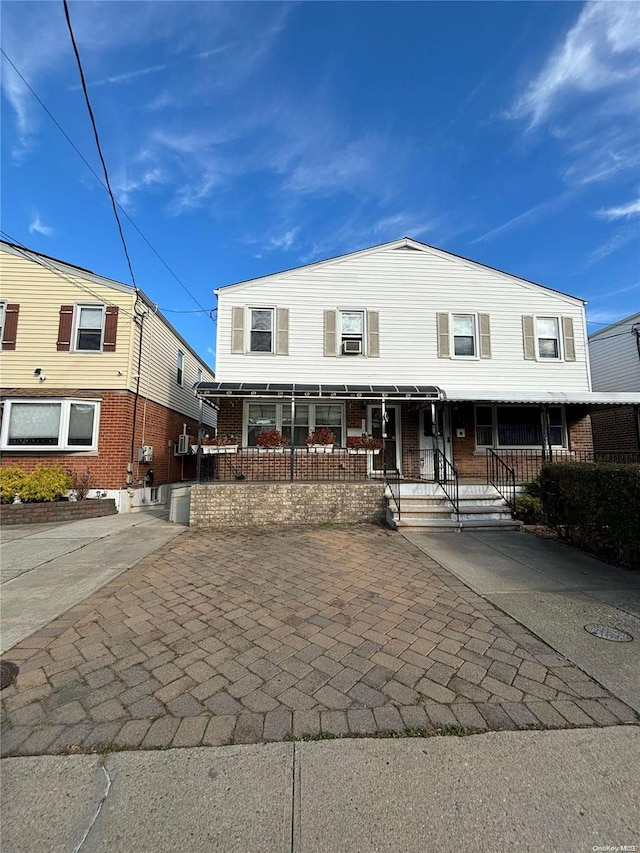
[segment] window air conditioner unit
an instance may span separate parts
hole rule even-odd
[[[358,339],[353,339],[351,340],[344,340],[342,343],[342,353],[346,355],[360,355],[362,352],[362,341]]]
[[[192,437],[186,434],[179,435],[176,447],[175,455],[185,455],[190,453],[190,446],[192,442]]]

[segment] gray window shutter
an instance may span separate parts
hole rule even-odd
[[[235,354],[244,354],[244,318],[245,312],[243,306],[234,306],[232,309],[232,335],[231,352]]]
[[[449,313],[437,313],[437,331],[438,353],[438,358],[450,358],[449,327]]]
[[[490,321],[490,315],[485,313],[481,313],[478,315],[479,323],[479,353],[481,359],[489,359],[492,357],[491,346]]]
[[[276,336],[276,355],[289,355],[289,308],[278,308],[276,320],[277,327]]]
[[[562,322],[564,345],[564,357],[565,361],[576,361],[575,342],[573,320],[571,317],[565,316],[562,318]]]
[[[536,356],[534,318],[532,315],[523,315],[522,319],[523,335],[523,342],[524,358],[527,360],[535,360]]]
[[[335,357],[337,354],[336,321],[336,310],[324,310],[324,355],[330,357]]]
[[[379,312],[375,311],[368,311],[367,314],[368,350],[368,357],[380,357],[379,342]]]

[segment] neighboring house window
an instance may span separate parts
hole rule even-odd
[[[292,434],[292,416],[290,403],[268,403],[248,402],[245,409],[245,418],[247,446],[256,446],[259,433],[266,430],[277,429],[290,440],[293,446],[302,447],[306,446],[306,439],[309,432],[325,427],[331,430],[336,435],[336,444],[340,446],[343,442],[344,422],[344,413],[342,404],[301,403],[295,405],[295,415]]]
[[[362,354],[364,351],[364,311],[340,311],[341,335],[341,352],[344,354]]]
[[[197,368],[197,373],[196,382],[197,384],[202,382],[203,377],[203,373],[201,368]]]
[[[4,450],[89,450],[97,449],[97,442],[99,418],[99,403],[94,401],[68,400],[24,401],[6,400],[3,420],[1,444]]]
[[[103,306],[95,305],[76,305],[75,325],[76,331],[74,338],[74,349],[77,351],[101,351],[102,347],[105,312]]]
[[[454,345],[454,357],[476,357],[477,352],[476,339],[476,319],[474,314],[452,314],[452,325]]]
[[[274,310],[271,308],[250,308],[250,352],[264,352],[269,353],[273,352],[273,330]]]
[[[177,358],[177,369],[176,380],[178,385],[182,386],[183,382],[184,362],[184,354],[182,351],[178,351]]]
[[[542,446],[543,440],[540,408],[536,406],[476,406],[476,446],[481,447],[514,448],[538,448]],[[553,446],[566,447],[566,432],[562,407],[549,407],[549,439]]]
[[[536,317],[536,333],[538,352],[539,359],[560,359],[560,339],[558,317]]]

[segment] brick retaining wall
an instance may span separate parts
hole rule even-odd
[[[378,482],[352,483],[246,483],[223,483],[192,485],[191,492],[190,526],[202,528],[229,529],[336,523],[377,522],[384,520],[386,509],[383,484]]]
[[[3,505],[0,514],[2,525],[11,525],[35,523],[67,522],[81,519],[102,517],[116,514],[117,512],[114,500],[108,499],[92,500],[89,499],[75,502],[69,502],[65,501],[27,504],[13,504]]]

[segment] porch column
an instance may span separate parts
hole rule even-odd
[[[294,445],[295,431],[295,397],[292,395],[291,402],[291,431],[290,454],[290,480],[293,481],[295,474],[295,463],[294,459],[295,453]]]
[[[383,471],[386,478],[387,464],[387,449],[386,445],[387,433],[386,420],[387,416],[386,409],[386,400],[383,396],[381,399],[381,425],[383,448]]]

